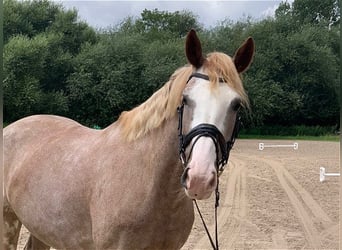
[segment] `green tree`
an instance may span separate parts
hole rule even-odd
[[[67,77],[73,72],[73,59],[80,49],[85,43],[95,43],[97,39],[96,32],[85,23],[78,21],[77,13],[75,10],[65,11],[62,6],[46,0],[24,1],[6,0],[4,3],[4,34],[5,38],[4,57],[4,121],[11,122],[22,117],[36,113],[50,113],[66,115],[68,110],[68,99],[65,94]]]
[[[44,0],[26,1],[5,0],[5,19],[4,81],[5,121],[9,122],[27,115],[37,113],[63,114],[89,125],[105,126],[113,122],[123,110],[128,110],[144,101],[167,80],[174,70],[186,63],[184,52],[184,37],[190,28],[196,28],[203,43],[203,52],[222,51],[232,56],[236,49],[248,36],[252,36],[256,43],[256,52],[253,64],[243,78],[252,106],[252,113],[245,116],[245,125],[253,126],[272,125],[333,125],[339,122],[340,40],[339,1],[328,0],[323,3],[309,0],[296,0],[291,4],[285,1],[280,4],[273,18],[255,21],[248,17],[235,22],[228,19],[208,31],[199,24],[195,15],[187,11],[166,12],[157,10],[144,10],[138,19],[128,17],[114,29],[96,32],[85,23],[78,21],[78,16],[75,10],[66,11],[59,5]]]
[[[56,15],[54,20],[48,28],[47,31],[55,34],[59,34],[61,38],[59,41],[59,45],[63,50],[68,52],[74,55],[78,54],[78,53],[81,48],[82,44],[86,42],[93,43],[97,42],[97,37],[95,32],[93,28],[92,28],[86,23],[82,21],[78,21],[78,15],[76,10],[70,10],[64,11],[66,10],[61,9]]]
[[[89,44],[85,46],[79,55],[75,58],[75,70],[68,80],[68,93],[70,101],[70,107],[73,118],[88,125],[98,125],[102,127],[107,125],[113,122],[123,110],[134,107],[140,100],[144,87],[141,81],[141,74],[142,70],[141,45],[139,36],[127,36],[103,35],[100,41],[93,45]]]
[[[22,117],[40,112],[49,112],[53,111],[61,114],[67,112],[67,103],[66,98],[61,92],[49,93],[48,92],[49,98],[46,98],[46,94],[42,91],[40,81],[46,72],[40,70],[46,66],[46,59],[48,55],[48,37],[42,35],[38,35],[31,39],[25,36],[16,36],[11,38],[4,48],[4,81],[3,85],[4,93],[4,113],[5,121],[10,122]]]
[[[164,83],[167,82],[172,73],[178,68],[186,64],[187,62],[184,55],[184,42],[181,38],[177,40],[166,41],[155,41],[151,43],[145,43],[143,48],[143,52],[142,61],[144,68],[142,72],[142,78],[143,84],[146,89],[144,98],[149,96]]]
[[[252,24],[248,30],[256,41],[257,51],[252,67],[247,73],[246,86],[250,96],[252,104],[251,124],[259,125],[276,123],[282,125],[304,124],[309,125],[334,125],[338,123],[339,91],[339,52],[337,48],[339,34],[336,28],[327,29],[326,25],[307,22],[298,24],[298,19],[292,15],[292,7],[285,2],[277,9],[275,17]]]
[[[193,13],[185,10],[181,11],[170,12],[166,11],[160,11],[157,9],[149,10],[145,9],[141,14],[141,17],[137,19],[131,18],[133,17],[128,17],[118,26],[118,30],[125,33],[144,33],[144,39],[151,40],[166,40],[184,37],[190,29],[194,28],[198,31],[203,30],[202,26],[198,23],[197,18]]]
[[[61,11],[62,7],[47,0],[33,1],[26,1],[4,0],[4,38],[5,44],[11,36],[19,35],[25,35],[31,38],[36,35],[40,33],[45,31],[55,20],[57,14]]]
[[[131,109],[143,102],[167,81],[172,73],[179,67],[186,63],[182,39],[177,40],[148,42],[142,34],[124,34],[120,32],[112,32],[114,33],[103,34],[99,42],[93,45],[86,45],[76,59],[75,66],[76,64],[75,72],[69,77],[68,84],[68,94],[70,102],[70,110],[74,118],[89,126],[98,125],[102,127],[109,125],[119,116],[122,111]]]
[[[333,26],[338,26],[340,23],[340,0],[327,0],[323,1],[317,0],[296,0],[291,4],[286,1],[281,2],[275,13],[276,19],[286,16],[291,17],[290,21],[298,26],[305,24],[309,24],[320,25],[330,28]]]
[[[335,25],[339,24],[340,20],[340,0],[326,0],[322,1],[318,0],[295,0],[292,5],[292,12],[293,16],[298,22],[305,23],[318,24],[322,23],[326,25]]]
[[[159,11],[158,9],[150,10],[145,9],[141,14],[141,19],[137,20],[136,24],[140,29],[141,31],[146,32],[156,32],[160,31],[164,32],[168,31],[181,37],[185,36],[190,29],[193,28],[200,30],[201,28],[197,21],[197,20],[193,13],[186,11],[177,11],[173,12],[163,11]]]

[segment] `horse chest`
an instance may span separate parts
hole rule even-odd
[[[122,249],[179,249],[185,242],[191,230],[194,219],[192,201],[186,198],[181,202],[175,203],[175,201],[163,199],[152,203],[149,199],[131,201],[127,204],[125,201],[117,202],[117,207],[106,213],[103,210],[98,213],[93,223],[93,227],[96,245],[101,249],[105,248]]]

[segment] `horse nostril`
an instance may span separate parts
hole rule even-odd
[[[215,185],[215,178],[212,178],[209,183],[209,186],[212,187]]]
[[[209,186],[211,187],[215,186],[216,182],[216,172],[212,172],[213,174],[213,175],[210,180],[209,182]]]

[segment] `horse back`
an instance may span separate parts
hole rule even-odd
[[[34,116],[30,116],[17,121],[9,125],[5,128],[3,133],[4,139],[4,154],[5,168],[10,168],[10,166],[19,162],[20,158],[33,152],[37,147],[43,143],[51,143],[54,137],[66,137],[68,132],[74,130],[88,130],[78,123],[70,119],[58,116],[46,115],[36,115]]]

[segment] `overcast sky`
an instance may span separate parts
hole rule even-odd
[[[71,0],[54,0],[60,3],[68,9],[75,7],[78,11],[79,16],[81,20],[85,21],[90,25],[96,28],[107,28],[111,26],[114,26],[122,21],[126,16],[140,17],[140,13],[145,9],[154,9],[156,8],[161,11],[167,11],[171,12],[183,10],[187,10],[192,12],[197,16],[200,23],[208,28],[216,25],[221,21],[226,19],[237,20],[242,19],[248,15],[257,20],[273,14],[275,10],[281,1],[277,0],[262,1],[258,0],[222,1],[210,1],[206,0],[196,1],[165,1],[160,0],[140,1],[118,1],[108,0],[102,1],[87,0],[83,1]],[[292,2],[294,0],[288,0],[288,2]]]

